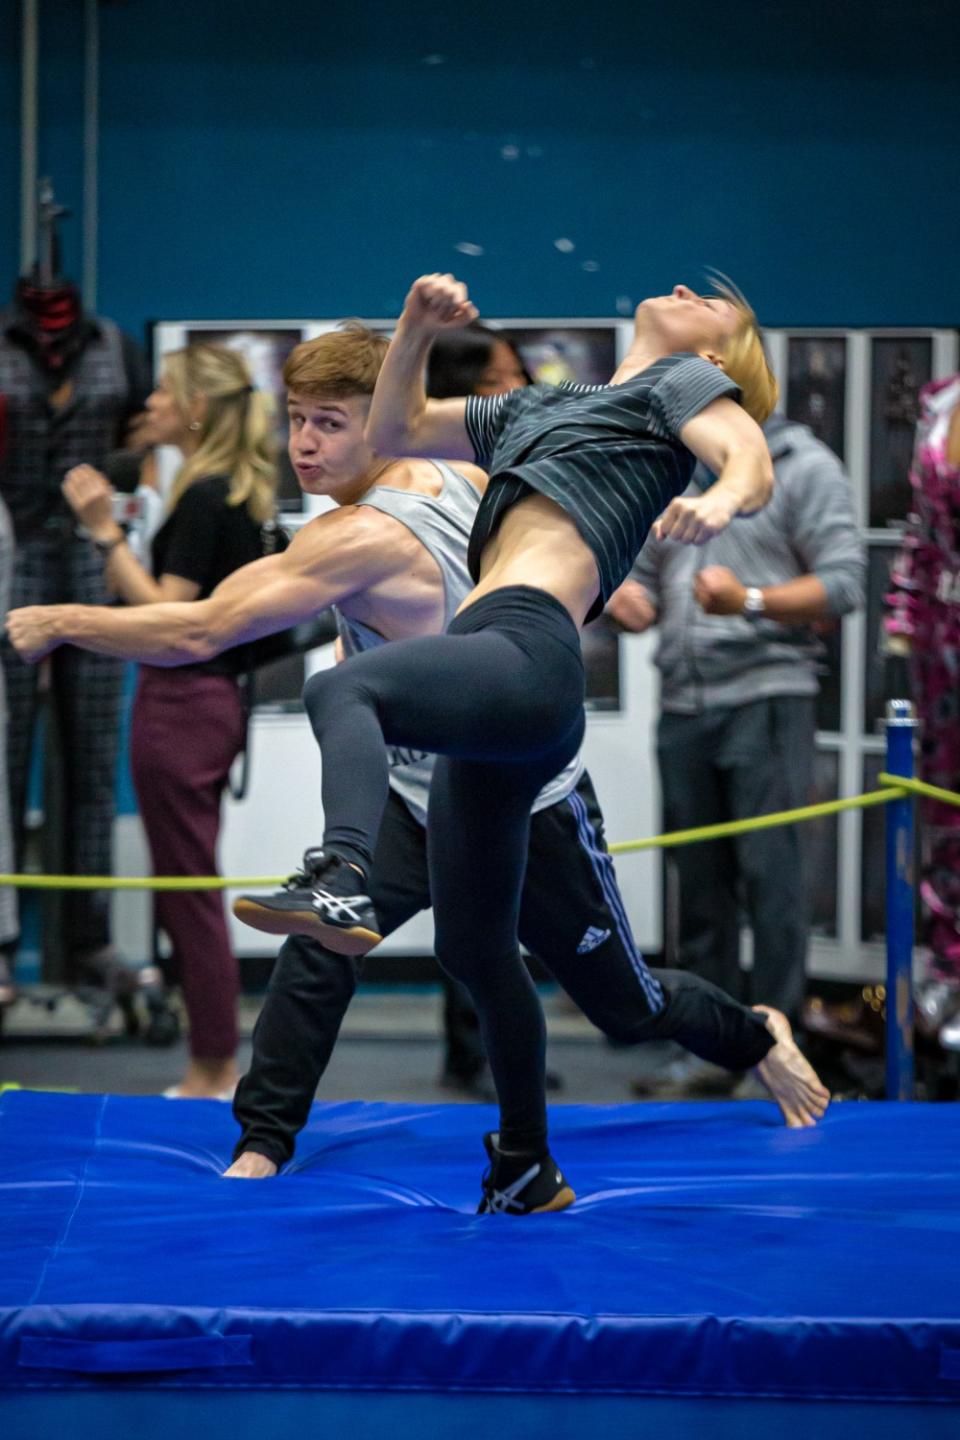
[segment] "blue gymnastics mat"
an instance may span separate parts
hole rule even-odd
[[[70,1396],[71,1436],[101,1402],[128,1407],[150,1391],[149,1419],[168,1428],[188,1395],[195,1418],[218,1396],[204,1436],[248,1434],[232,1406],[253,1426],[253,1397],[272,1397],[270,1436],[302,1433],[305,1396],[338,1434],[449,1435],[475,1420],[503,1435],[630,1434],[639,1413],[667,1434],[693,1433],[751,1402],[758,1433],[804,1434],[814,1406],[818,1436],[847,1435],[856,1410],[866,1411],[874,1438],[909,1432],[884,1427],[918,1412],[909,1434],[960,1434],[960,1141],[960,1106],[836,1105],[814,1131],[787,1131],[771,1103],[555,1107],[552,1147],[579,1197],[568,1212],[525,1219],[476,1216],[483,1133],[494,1113],[479,1106],[315,1105],[292,1166],[273,1182],[224,1181],[236,1128],[228,1107],[214,1103],[8,1091],[0,1097],[0,1428],[7,1436],[42,1434],[44,1407]],[[691,1417],[689,1429],[663,1429],[666,1412]],[[741,1419],[728,1433],[754,1434]],[[141,1414],[138,1436],[155,1433]]]

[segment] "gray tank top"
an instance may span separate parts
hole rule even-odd
[[[378,485],[356,503],[378,509],[404,524],[431,555],[440,569],[444,590],[444,630],[448,626],[467,593],[475,587],[467,566],[468,544],[480,498],[474,486],[454,468],[436,459],[433,463],[443,478],[443,488],[437,497]],[[400,796],[419,823],[426,825],[426,810],[434,757],[424,752],[390,747],[390,787]],[[337,608],[336,619],[345,656],[351,656],[390,642],[369,626],[345,616]],[[561,801],[576,787],[585,766],[580,753],[539,794],[532,808],[535,813]]]

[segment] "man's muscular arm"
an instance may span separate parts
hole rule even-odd
[[[204,601],[151,603],[122,611],[103,606],[62,605],[27,607],[9,612],[6,628],[12,643],[24,659],[36,661],[65,642],[96,653],[168,667],[205,661],[234,646],[286,629],[371,585],[390,573],[396,563],[390,546],[383,543],[381,519],[375,512],[346,508],[320,517],[300,530],[285,553],[260,559],[234,572]]]
[[[763,432],[753,419],[732,399],[723,397],[713,401],[681,428],[680,437],[684,445],[719,478],[709,489],[697,497],[680,497],[672,501],[655,523],[653,533],[659,539],[669,538],[685,543],[702,544],[724,529],[736,515],[750,515],[767,504],[773,492],[773,465]]]
[[[426,397],[424,382],[425,365],[435,336],[443,331],[461,328],[477,317],[478,312],[467,297],[466,287],[449,275],[434,274],[419,278],[411,288],[376,384],[366,427],[367,442],[381,455],[434,457],[473,460],[473,449],[465,428],[466,399],[433,400]]]

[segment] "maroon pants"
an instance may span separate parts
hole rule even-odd
[[[156,875],[214,875],[222,798],[231,765],[244,744],[244,717],[237,684],[232,678],[193,672],[187,668],[170,670],[141,666],[132,715],[131,760],[133,780]],[[191,1054],[201,1059],[225,1059],[234,1055],[238,1045],[237,1016],[239,968],[230,946],[222,892],[158,892],[154,914],[171,942],[176,975],[182,987],[189,1020]]]

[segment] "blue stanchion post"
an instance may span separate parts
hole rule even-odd
[[[886,1099],[912,1100],[914,1091],[912,968],[914,937],[914,810],[912,798],[907,797],[886,803],[886,942],[887,948]],[[913,743],[917,725],[912,704],[905,700],[891,700],[886,704],[886,773],[912,778],[914,774]]]

